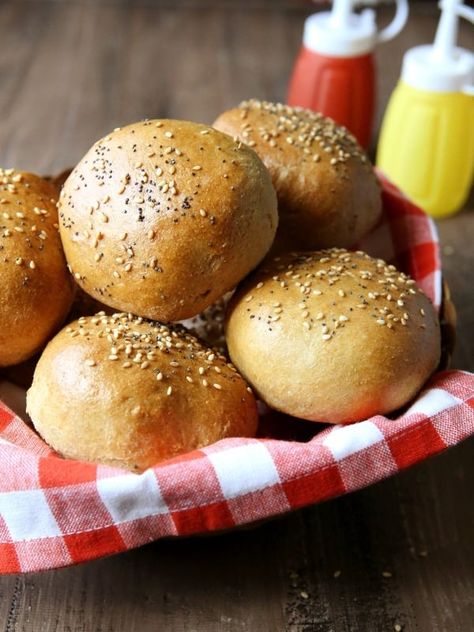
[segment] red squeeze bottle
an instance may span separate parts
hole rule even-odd
[[[288,103],[321,112],[348,128],[355,136],[362,146],[368,147],[371,139],[375,107],[375,66],[373,52],[377,43],[387,41],[397,35],[404,25],[408,15],[408,0],[397,0],[397,10],[394,18],[390,25],[380,32],[377,31],[374,12],[368,8],[359,14],[352,12],[354,0],[334,0],[332,12],[322,12],[308,16],[304,28],[303,45],[295,65],[289,88]]]

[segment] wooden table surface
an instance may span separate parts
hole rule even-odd
[[[390,630],[464,632],[474,631],[474,441],[470,441],[409,471],[357,493],[309,508],[250,530],[211,537],[158,542],[125,554],[57,572],[0,578],[0,625],[4,631],[60,632],[236,631],[381,632]],[[250,96],[284,101],[287,82],[301,38],[302,22],[312,5],[299,0],[197,1],[3,1],[0,7],[0,165],[51,173],[76,162],[94,141],[114,127],[146,117],[174,117],[209,122],[221,111]],[[459,315],[458,342],[453,364],[459,368],[474,370],[474,302],[472,294],[473,199],[461,214],[439,223],[445,270]],[[399,73],[402,51],[433,36],[437,14],[434,2],[412,3],[410,23],[399,38],[379,49],[379,117]],[[472,46],[471,32],[463,26],[460,41]],[[382,20],[388,20],[390,11],[382,11]]]

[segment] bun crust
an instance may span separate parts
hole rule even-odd
[[[254,100],[242,102],[237,108],[222,113],[214,123],[216,128],[237,138],[253,148],[261,158],[270,172],[278,197],[280,221],[276,246],[283,239],[282,247],[306,250],[336,246],[347,247],[353,245],[375,226],[381,215],[382,208],[380,187],[367,157],[353,136],[344,128],[335,124],[332,120],[305,109]]]
[[[184,121],[161,120],[141,122],[115,131],[94,145],[65,182],[60,199],[60,228],[67,259],[78,284],[91,296],[116,309],[167,322],[191,317],[199,313],[232,288],[262,260],[273,242],[277,224],[276,196],[268,172],[253,150],[208,126]]]
[[[33,356],[63,322],[73,300],[73,282],[68,272],[57,228],[57,191],[54,185],[33,174],[7,169],[0,172],[0,367],[15,365]]]
[[[292,253],[266,261],[236,292],[229,307],[226,328],[227,343],[231,359],[262,399],[270,406],[293,416],[315,421],[334,423],[354,422],[378,414],[387,414],[407,404],[419,390],[438,365],[440,357],[440,332],[438,318],[431,303],[411,279],[394,268],[361,252],[351,253],[339,248],[312,253]]]
[[[141,471],[158,462],[232,436],[255,436],[257,424],[257,412],[255,400],[243,379],[227,361],[181,328],[173,329],[126,314],[107,316],[102,312],[92,317],[84,317],[64,329],[48,344],[37,365],[32,386],[27,395],[27,410],[37,430],[48,444],[65,457],[106,464]]]

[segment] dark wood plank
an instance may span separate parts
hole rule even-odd
[[[471,500],[474,477],[471,440],[454,450],[369,489],[275,520],[252,530],[211,537],[158,542],[131,553],[52,573],[0,578],[0,627],[9,632],[170,630],[225,631],[256,630],[304,632],[390,631],[398,623],[406,631],[468,632],[474,620],[474,510]],[[249,96],[284,100],[287,81],[300,41],[303,18],[311,7],[309,2],[288,0],[236,2],[161,1],[53,2],[16,0],[0,4],[0,119],[0,164],[51,173],[77,161],[94,140],[116,126],[144,117],[173,116],[211,122],[218,112]],[[466,212],[438,224],[444,250],[445,273],[458,308],[459,324],[455,366],[473,370],[472,234],[474,201],[470,199]],[[436,21],[433,3],[412,4],[413,17],[402,36],[379,50],[379,117],[399,73],[402,51],[415,43],[431,40]],[[462,28],[462,40],[468,45],[468,28]]]

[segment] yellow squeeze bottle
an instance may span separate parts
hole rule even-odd
[[[469,193],[474,173],[474,53],[455,46],[459,15],[474,23],[474,10],[465,6],[461,0],[441,0],[440,5],[442,13],[433,45],[418,46],[406,52],[403,61],[401,78],[390,99],[382,125],[377,153],[377,164],[383,172],[426,212],[435,217],[443,217],[454,213],[462,207]]]

